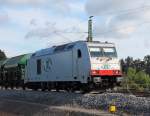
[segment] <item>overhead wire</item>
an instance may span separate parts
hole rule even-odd
[[[140,7],[134,8],[133,8],[122,10],[110,12],[105,12],[107,13],[102,14],[102,16],[109,14],[118,14],[116,15],[122,14],[126,14],[127,12],[127,14],[131,12],[138,12],[135,10],[139,10],[143,9],[143,10],[147,8],[150,8],[150,5],[145,5]]]
[[[128,9],[124,10],[120,10],[116,12],[109,12],[105,13],[105,15],[109,14],[113,14],[118,13],[115,15],[125,14],[127,14],[125,15],[137,12],[142,9],[144,10],[148,8],[150,8],[150,6],[149,5],[145,5],[137,8]],[[95,32],[92,34],[96,34],[103,35],[114,31],[128,28],[129,27],[124,27],[122,28],[110,28],[112,29],[104,32],[99,33],[95,33]],[[89,32],[83,32],[85,31],[81,32],[66,31],[55,31],[55,34],[57,32],[58,33],[62,33],[69,34],[73,33],[74,34],[86,34]],[[144,22],[140,23],[133,25],[130,26],[137,26],[142,25],[148,23],[150,23],[150,22]]]

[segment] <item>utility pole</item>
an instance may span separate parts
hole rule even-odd
[[[90,16],[88,22],[88,35],[87,42],[92,42],[93,41],[92,32],[92,17],[94,16]]]

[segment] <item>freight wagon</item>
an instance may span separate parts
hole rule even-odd
[[[6,90],[9,86],[12,90],[15,86],[16,88],[20,87],[23,87],[24,89],[24,85],[25,71],[25,66],[27,62],[27,60],[30,56],[32,54],[24,54],[26,55],[22,55],[10,58],[4,61],[1,61],[0,69],[1,67],[0,74],[1,74],[0,79],[0,84],[1,86],[6,88]]]

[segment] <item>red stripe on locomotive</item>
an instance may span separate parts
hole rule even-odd
[[[123,73],[119,70],[91,70],[91,75],[94,76],[121,76],[122,74]]]

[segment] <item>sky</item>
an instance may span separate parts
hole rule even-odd
[[[93,15],[93,39],[96,41],[105,41],[112,42],[116,44],[117,51],[120,58],[126,58],[127,56],[131,56],[135,58],[142,58],[146,55],[150,54],[150,0],[0,0],[0,49],[4,51],[8,57],[10,57],[26,53],[31,53],[41,49],[49,47],[54,45],[58,45],[70,42],[81,40],[86,40],[87,35],[87,31],[88,17]]]

